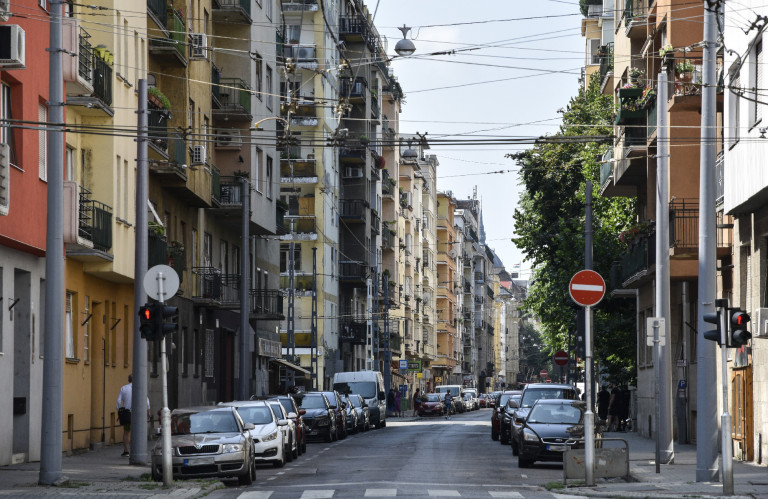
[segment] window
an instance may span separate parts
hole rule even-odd
[[[289,272],[290,244],[280,244],[280,272]],[[301,244],[294,244],[294,271],[298,271],[301,270]],[[266,280],[264,284],[266,287]]]
[[[589,39],[587,42],[587,48],[588,52],[587,57],[587,65],[599,65],[600,63],[599,48],[600,50],[600,39]]]
[[[68,292],[66,294],[66,309],[65,316],[66,338],[66,358],[70,359],[74,359],[76,355],[74,331],[75,330],[74,323],[75,319],[73,311],[73,303],[74,299],[72,293]]]
[[[66,163],[65,168],[65,173],[64,180],[71,181],[75,180],[74,170],[75,166],[75,161],[76,153],[74,149],[67,145],[66,150],[66,157],[65,159]]]
[[[273,10],[273,0],[264,0],[265,4],[265,11],[266,17],[270,20],[272,20]]]
[[[255,77],[254,81],[255,89],[254,87],[256,97],[260,100],[263,100],[262,92],[263,70],[263,59],[257,52],[254,57],[255,65]]]
[[[761,119],[761,107],[757,102],[761,100],[760,93],[763,78],[762,77],[763,70],[762,65],[762,40],[758,40],[754,45],[752,49],[751,60],[751,78],[752,96],[754,100],[750,102],[751,127],[755,126]]]
[[[47,109],[44,104],[39,104],[38,109],[38,120],[39,124],[38,139],[38,151],[39,155],[38,160],[39,178],[44,181],[47,181],[47,132],[45,123],[47,123]]]
[[[272,177],[273,167],[273,159],[269,156],[267,156],[266,161],[266,176],[265,180],[266,184],[266,194],[269,199],[272,199],[273,195],[273,181]]]
[[[273,73],[271,68],[267,66],[266,71],[265,87],[266,95],[266,105],[267,109],[272,110],[273,106],[272,104],[273,78]]]
[[[264,189],[262,185],[263,171],[262,173],[263,165],[263,151],[259,148],[254,146],[253,148],[254,152],[253,155],[255,159],[255,187],[257,192],[261,193]]]
[[[740,136],[739,128],[740,124],[740,112],[739,108],[741,104],[740,92],[740,73],[737,71],[731,74],[731,81],[730,85],[731,89],[729,95],[731,100],[728,109],[729,116],[728,119],[728,128],[729,132],[728,143],[731,148],[738,143]]]

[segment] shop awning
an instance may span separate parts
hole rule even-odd
[[[310,375],[311,373],[310,371],[303,368],[284,359],[280,358],[271,358],[270,361],[281,365],[287,368],[295,371],[300,372],[306,375]]]

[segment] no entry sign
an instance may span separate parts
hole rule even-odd
[[[562,366],[566,365],[569,361],[569,357],[567,353],[562,350],[560,350],[555,353],[554,357],[554,361],[557,365]]]
[[[591,306],[600,302],[604,296],[606,287],[603,279],[597,272],[590,270],[583,270],[576,273],[572,278],[569,285],[569,292],[572,299],[578,304],[584,306]]]
[[[546,378],[548,373],[546,370],[541,370],[539,374],[542,379]]]

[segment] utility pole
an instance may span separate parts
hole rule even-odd
[[[312,298],[311,336],[311,343],[310,347],[311,351],[310,357],[311,373],[311,388],[314,392],[318,390],[318,348],[317,325],[318,316],[317,301],[317,247],[312,247],[313,257],[313,275]]]
[[[288,304],[287,319],[287,346],[288,360],[293,362],[293,353],[295,353],[295,271],[295,261],[294,257],[295,245],[293,238],[295,237],[294,228],[294,220],[291,220],[290,234],[291,240],[289,244],[288,270],[289,276]],[[285,386],[286,392],[294,384],[293,371],[286,368],[285,381]]]
[[[666,72],[660,72],[658,78],[657,168],[656,205],[656,259],[655,316],[665,318],[663,329],[657,332],[664,337],[658,343],[658,357],[659,371],[658,384],[659,396],[656,401],[659,407],[657,424],[659,441],[661,448],[661,463],[670,464],[674,462],[672,407],[673,395],[671,384],[671,355],[672,343],[670,339],[671,318],[670,303],[669,214],[669,138],[667,100],[668,86]]]
[[[703,315],[713,313],[716,294],[716,229],[715,202],[716,112],[716,17],[719,13],[720,2],[716,2],[717,10],[711,10],[709,2],[704,1],[704,21],[701,130],[700,153],[699,237],[698,247],[697,366],[697,455],[696,480],[700,482],[718,481],[718,432],[716,390],[716,366],[715,344],[705,340],[703,333],[708,329]],[[731,428],[722,428],[722,432],[731,431]]]
[[[249,322],[250,309],[249,304],[249,259],[250,255],[249,248],[250,200],[250,184],[246,178],[241,177],[242,218],[241,223],[241,244],[240,261],[241,265],[240,274],[240,336],[239,347],[240,351],[239,374],[239,400],[249,400],[250,374],[249,338],[251,330]]]
[[[63,373],[62,334],[65,288],[64,277],[63,208],[63,167],[64,135],[62,45],[62,1],[51,0],[49,64],[49,100],[48,105],[50,125],[39,124],[48,128],[47,165],[47,208],[45,316],[43,382],[41,425],[41,447],[39,483],[43,485],[52,485],[61,478],[62,452]]]
[[[384,272],[383,277],[384,313],[383,314],[383,340],[381,343],[381,347],[384,351],[384,367],[383,378],[385,389],[388,391],[391,386],[391,351],[390,344],[389,321],[389,294],[388,290],[389,286],[389,276]]]
[[[147,302],[147,294],[142,283],[148,268],[148,216],[147,212],[148,200],[148,130],[147,85],[146,79],[139,79],[138,85],[137,175],[136,186],[136,218],[134,284],[134,309],[138,310]],[[147,372],[147,344],[141,336],[139,321],[134,320],[133,334],[132,399],[132,411],[136,416],[147,414],[148,377]],[[131,424],[133,436],[131,440],[130,457],[131,464],[144,465],[149,462],[147,450],[147,419],[143,417],[134,417]]]

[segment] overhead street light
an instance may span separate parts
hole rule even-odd
[[[415,44],[410,40],[406,38],[408,33],[412,29],[404,25],[398,28],[403,34],[403,39],[399,40],[396,44],[394,49],[396,53],[400,56],[409,56],[413,54],[416,50]]]

